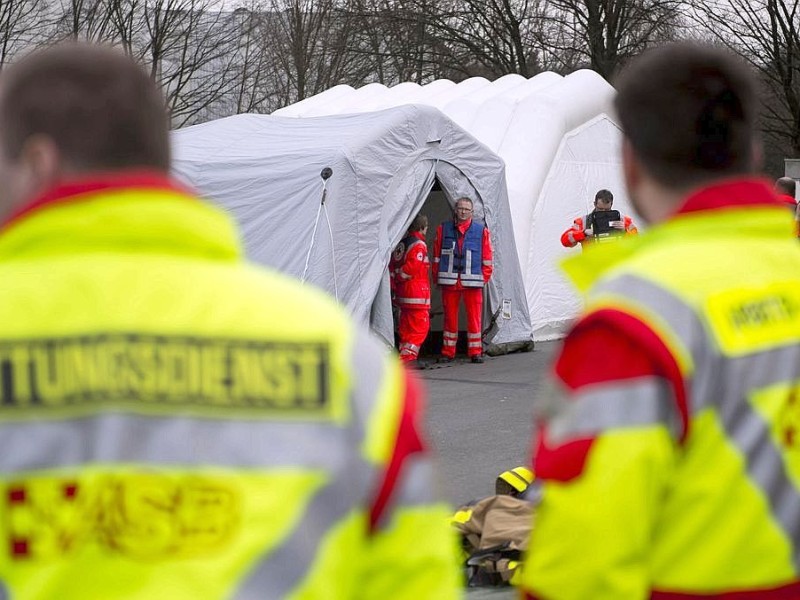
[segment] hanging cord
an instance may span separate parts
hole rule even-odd
[[[333,275],[334,291],[335,297],[338,303],[338,289],[336,269],[335,248],[330,219],[326,207],[327,187],[327,180],[332,176],[332,169],[327,167],[322,170],[320,175],[323,180],[321,199],[316,216],[311,241],[305,262],[303,273],[301,278],[301,282],[305,283],[311,254],[313,249],[321,211],[325,211],[325,217],[328,226],[331,245],[331,253],[333,261]]]

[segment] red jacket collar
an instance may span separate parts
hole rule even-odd
[[[730,208],[765,206],[783,206],[776,193],[767,181],[760,179],[732,179],[705,187],[689,195],[675,214],[681,214],[707,210]]]
[[[66,179],[15,211],[1,224],[3,228],[40,209],[54,204],[81,199],[85,196],[99,192],[105,192],[130,188],[170,191],[191,197],[195,196],[189,189],[172,180],[164,174],[155,171],[141,170],[131,170],[129,171],[107,172]]]
[[[455,222],[455,227],[459,230],[462,235],[464,235],[469,228],[472,222],[472,221],[471,217],[470,219],[462,223]]]
[[[418,231],[413,231],[415,232],[411,232],[411,235],[416,238],[420,240],[425,241],[425,237],[422,233]]]

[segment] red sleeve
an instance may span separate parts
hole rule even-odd
[[[405,382],[405,393],[402,412],[392,456],[384,473],[380,487],[370,508],[369,529],[373,531],[390,502],[393,493],[403,475],[403,466],[407,459],[414,454],[428,452],[420,433],[419,424],[424,408],[424,399],[421,387],[417,379],[404,368]]]
[[[428,263],[426,262],[427,254],[427,248],[425,243],[416,244],[407,254],[406,259],[400,269],[409,277],[417,279],[424,279],[428,273]]]
[[[571,248],[575,246],[586,238],[584,233],[583,220],[582,218],[578,218],[573,222],[573,226],[566,230],[561,237],[561,242],[563,246]],[[572,235],[572,240],[570,240],[570,232]]]
[[[483,231],[482,246],[482,259],[484,263],[482,266],[482,274],[485,283],[489,281],[493,272],[493,264],[485,264],[485,262],[493,263],[493,249],[491,244],[489,228],[484,227]]]
[[[685,439],[688,428],[687,396],[683,378],[673,356],[658,336],[643,322],[627,313],[612,309],[605,309],[590,314],[579,322],[566,338],[554,365],[554,378],[562,384],[566,394],[564,401],[570,402],[574,393],[589,385],[653,376],[665,379],[670,385],[682,425],[682,439]],[[538,423],[539,433],[534,456],[535,473],[545,479],[568,481],[581,473],[593,439],[570,440],[560,445],[548,445],[546,423]]]

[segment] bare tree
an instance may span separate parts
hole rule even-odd
[[[62,0],[62,12],[59,19],[55,35],[57,39],[65,37],[101,42],[110,41],[114,36],[109,30],[109,16],[105,0]]]
[[[548,29],[549,37],[545,42],[556,59],[561,58],[567,71],[579,67],[589,67],[609,80],[625,61],[654,43],[674,38],[681,21],[682,10],[685,6],[683,0],[549,0],[546,12],[547,18],[556,27]]]
[[[541,16],[541,2],[537,0],[400,0],[397,4],[401,10],[395,11],[391,18],[404,20],[408,24],[416,27],[416,33],[408,37],[416,42],[414,46],[425,51],[418,55],[418,67],[422,67],[423,60],[433,64],[437,69],[458,73],[463,77],[477,75],[493,77],[509,73],[519,73],[529,78],[540,70],[536,31],[537,21]]]
[[[47,13],[47,7],[44,0],[0,0],[0,69],[17,53],[32,45],[38,43],[45,34],[47,23],[41,16]]]

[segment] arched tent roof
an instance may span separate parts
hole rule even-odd
[[[174,173],[208,198],[226,208],[235,217],[243,233],[246,251],[251,259],[317,285],[340,299],[360,321],[367,322],[388,341],[394,339],[387,271],[391,252],[424,202],[437,179],[450,201],[465,194],[475,199],[475,218],[486,222],[492,234],[497,266],[488,289],[488,312],[496,317],[486,339],[491,353],[530,343],[531,333],[524,289],[516,256],[502,160],[434,108],[422,106],[405,106],[377,112],[304,119],[257,115],[238,115],[173,132]],[[334,173],[324,186],[319,172],[329,166]]]
[[[578,312],[580,305],[577,295],[561,276],[557,263],[564,255],[581,250],[562,248],[559,235],[578,217],[589,212],[595,191],[602,188],[610,189],[615,197],[615,208],[629,215],[631,210],[622,181],[619,155],[620,129],[612,117],[611,104],[614,93],[613,87],[594,71],[580,70],[564,77],[547,71],[525,80],[516,75],[503,77],[493,82],[480,78],[471,78],[423,101],[438,108],[505,161],[509,199],[520,268],[525,282],[528,305],[535,339],[558,338]],[[382,103],[403,101],[404,94],[393,95],[394,85],[381,98]],[[359,97],[351,94],[341,100],[352,111],[359,110]],[[339,105],[336,111],[348,110]]]
[[[292,117],[304,116],[306,111],[311,110],[314,106],[324,105],[325,103],[334,101],[355,91],[351,86],[347,85],[341,84],[288,106],[282,108],[274,112],[273,115]]]

